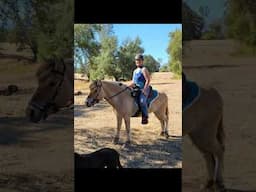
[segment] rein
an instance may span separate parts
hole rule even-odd
[[[125,87],[127,88],[123,89],[115,94],[107,98],[107,99],[111,99],[116,96],[117,96],[128,89],[129,89],[129,87]],[[102,86],[102,88],[103,88],[103,87]]]
[[[118,92],[113,95],[109,97],[103,97],[108,100],[109,98],[109,100],[116,96],[117,96],[122,93],[128,89],[129,89],[128,85],[127,87]],[[104,88],[102,84],[101,82],[101,84],[97,86],[96,84],[97,89],[98,88],[101,88],[102,87],[103,90]],[[98,91],[97,90],[96,100],[97,98],[100,93],[100,91],[101,89]]]

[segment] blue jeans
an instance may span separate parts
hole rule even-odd
[[[146,94],[145,96],[142,92],[142,89],[139,97],[139,102],[141,109],[142,113],[142,117],[148,117],[148,113],[147,100],[149,93],[150,90],[149,87],[146,89]]]

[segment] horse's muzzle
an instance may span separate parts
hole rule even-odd
[[[49,113],[49,111],[50,107],[45,104],[46,105],[39,104],[35,102],[29,102],[29,103],[26,109],[26,115],[29,120],[30,121],[36,123],[37,123],[41,120],[43,119],[44,120],[48,117]],[[54,108],[52,106],[52,112]]]
[[[92,106],[96,103],[99,103],[99,99],[89,98],[87,98],[86,102],[85,102],[87,107],[91,107]]]
[[[29,121],[34,123],[38,123],[41,119],[46,118],[43,112],[38,109],[37,109],[30,105],[28,105],[26,109],[26,116],[29,120]]]
[[[87,107],[91,107],[93,105],[87,101],[85,102]]]

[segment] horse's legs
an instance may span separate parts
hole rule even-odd
[[[215,180],[218,188],[219,187],[222,191],[225,188],[224,185],[223,173],[224,163],[224,151],[221,145],[218,143],[220,147],[219,154],[218,152],[216,156],[215,157],[215,171],[216,169],[215,174]]]
[[[155,115],[159,120],[161,124],[161,130],[162,128],[161,133],[161,134],[159,135],[169,137],[168,130],[168,119],[165,114],[159,111],[155,111],[154,113]]]
[[[155,114],[155,115],[159,120],[161,124],[161,134],[159,135],[164,136],[165,129],[165,125],[164,120],[163,121],[158,111],[153,113]]]
[[[168,114],[169,116],[168,112],[169,114],[168,109],[167,107],[166,111],[167,110],[165,113],[165,134],[168,139],[169,135],[168,128],[169,126],[169,119]]]
[[[130,116],[126,116],[125,118],[124,116],[126,130],[127,134],[127,139],[126,143],[128,143],[128,145],[131,141],[130,125]]]
[[[116,134],[114,139],[114,143],[117,144],[119,141],[120,135],[120,131],[122,123],[122,117],[118,114],[116,115],[117,121],[117,129]]]
[[[211,141],[211,143],[209,139],[207,143],[203,142],[199,142],[204,140],[199,137],[193,136],[193,134],[190,134],[191,139],[192,141],[196,146],[203,154],[206,162],[208,174],[208,181],[206,187],[207,188],[211,187],[215,185],[221,189],[224,189],[222,172],[223,164],[223,157],[224,153],[223,149],[220,144],[216,138],[213,139],[215,140]],[[204,141],[206,141],[205,138]]]

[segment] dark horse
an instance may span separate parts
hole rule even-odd
[[[116,150],[109,148],[103,148],[101,149],[89,154],[81,154],[75,153],[75,169],[94,168],[111,168],[115,169],[118,168],[122,168],[122,166],[119,159],[119,154]]]
[[[38,86],[28,104],[26,110],[26,114],[30,121],[34,122],[38,122],[42,119],[46,119],[50,114],[55,113],[62,108],[70,106],[73,102],[73,85],[74,79],[73,60],[52,59],[47,62],[42,64],[37,71],[36,75],[38,82]]]

